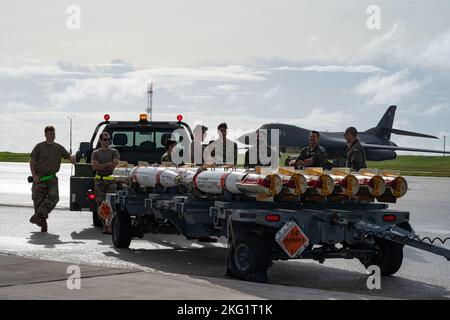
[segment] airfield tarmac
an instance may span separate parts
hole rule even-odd
[[[301,299],[308,297],[354,299],[363,298],[450,299],[450,262],[441,257],[409,247],[404,248],[404,263],[398,273],[391,277],[382,277],[381,290],[369,290],[366,286],[367,274],[365,268],[356,260],[332,259],[322,264],[307,260],[296,260],[277,262],[269,269],[269,283],[264,285],[225,279],[226,253],[225,243],[201,243],[187,240],[180,236],[170,235],[145,235],[144,239],[133,240],[129,249],[115,249],[112,245],[110,236],[101,234],[99,229],[92,227],[91,212],[68,212],[70,165],[63,165],[60,174],[60,203],[49,219],[49,230],[47,234],[40,233],[38,227],[27,222],[32,213],[30,185],[25,181],[30,172],[27,163],[0,163],[0,259],[0,265],[21,266],[44,263],[35,269],[31,267],[15,274],[4,270],[0,274],[0,298],[42,298],[42,292],[58,297],[73,298],[69,293],[65,294],[41,284],[30,291],[22,286],[35,282],[36,270],[46,269],[45,262],[49,269],[55,268],[54,262],[82,265],[82,273],[97,272],[111,278],[111,286],[120,283],[116,277],[136,277],[135,272],[154,277],[154,281],[144,281],[146,288],[153,283],[163,283],[162,278],[168,277],[177,281],[173,291],[152,298],[167,298],[224,299],[228,298]],[[411,223],[416,232],[423,236],[450,237],[450,178],[406,177],[410,187],[407,195],[390,208],[411,211]],[[207,291],[202,295],[189,294],[191,285],[202,287]],[[151,297],[146,290],[133,293],[136,298]],[[86,279],[85,285],[95,287],[90,282],[94,281],[95,275]],[[58,280],[64,282],[60,266]],[[20,281],[28,271],[28,281]]]

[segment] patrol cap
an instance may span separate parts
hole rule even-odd
[[[358,135],[357,134],[357,129],[354,127],[349,127],[345,130],[345,134],[344,132],[345,136],[347,134],[352,134],[354,136]]]

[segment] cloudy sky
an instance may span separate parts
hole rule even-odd
[[[251,130],[267,122],[283,122],[322,130],[337,131],[354,124],[361,131],[374,126],[390,104],[398,105],[395,127],[442,136],[450,134],[450,2],[446,0],[375,1],[353,0],[308,1],[294,0],[225,0],[91,1],[19,1],[0,2],[0,147],[0,151],[27,152],[42,139],[44,125],[53,124],[57,129],[57,141],[69,148],[69,116],[74,115],[74,150],[80,141],[89,140],[93,130],[105,113],[111,114],[111,120],[133,120],[146,108],[146,84],[154,82],[154,120],[174,120],[179,112],[189,124],[203,123],[212,129],[225,120],[234,129],[233,136]],[[393,136],[393,140],[400,145],[442,149],[443,141]],[[380,9],[380,29],[368,28],[368,19],[374,26],[373,11],[366,12],[372,4]],[[76,11],[72,11],[71,4],[80,8],[79,30]],[[216,135],[216,130],[210,130],[210,139]]]

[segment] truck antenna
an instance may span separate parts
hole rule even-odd
[[[148,86],[147,94],[148,96],[147,106],[146,110],[149,120],[152,121],[152,107],[153,89],[153,82],[151,82]]]

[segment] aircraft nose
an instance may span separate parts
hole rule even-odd
[[[246,133],[240,136],[237,140],[238,142],[243,144],[248,145],[250,144],[250,141],[256,141],[256,131],[251,131],[253,132]]]

